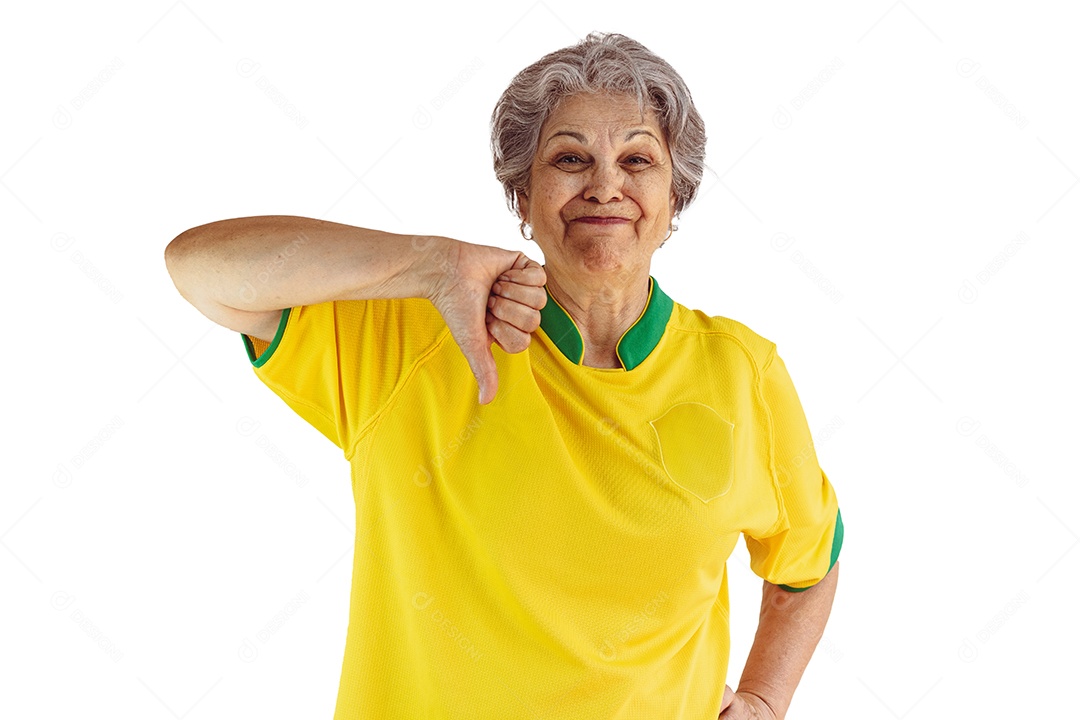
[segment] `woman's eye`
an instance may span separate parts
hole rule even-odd
[[[640,165],[649,164],[650,161],[646,158],[641,156],[633,156],[628,158],[626,162],[630,164],[635,164]]]
[[[564,155],[557,159],[557,163],[576,164],[582,162],[581,158],[575,155]]]

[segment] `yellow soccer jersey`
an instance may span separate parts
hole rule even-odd
[[[714,720],[719,712],[728,664],[729,630],[726,560],[742,533],[757,575],[794,591],[820,582],[836,560],[843,537],[835,493],[817,461],[803,409],[775,345],[734,320],[704,314],[673,302],[651,277],[648,305],[617,346],[622,369],[584,367],[581,335],[568,314],[550,297],[528,351],[509,355],[493,345],[500,385],[494,402],[480,407],[469,366],[435,307],[425,299],[338,301],[287,309],[272,343],[243,337],[257,376],[342,450],[351,467],[357,526],[349,624],[335,718],[574,719]]]

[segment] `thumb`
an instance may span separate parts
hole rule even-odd
[[[491,349],[492,339],[485,330],[482,339],[471,341],[462,349],[471,370],[478,383],[479,389],[479,401],[481,405],[487,404],[494,399],[498,385],[497,369]]]
[[[729,685],[725,685],[722,702],[721,710],[721,714],[730,706],[734,699],[734,693]]]

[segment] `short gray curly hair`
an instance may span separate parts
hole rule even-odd
[[[703,173],[706,137],[704,123],[693,102],[688,87],[671,65],[636,41],[623,35],[593,32],[577,44],[549,53],[517,74],[498,100],[491,117],[491,146],[496,176],[503,185],[509,210],[520,217],[518,194],[528,195],[531,167],[538,145],[541,126],[562,99],[581,92],[604,93],[622,93],[635,97],[643,114],[650,107],[656,114],[671,152],[676,216],[696,197]]]

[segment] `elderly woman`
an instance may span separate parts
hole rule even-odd
[[[499,100],[491,120],[494,166],[524,235],[543,251],[544,266],[520,253],[443,237],[407,236],[293,216],[240,218],[192,228],[169,243],[164,259],[180,293],[211,320],[241,333],[256,376],[341,449],[351,466],[357,527],[349,625],[335,718],[783,718],[832,608],[842,530],[835,493],[819,465],[799,400],[775,345],[734,320],[693,311],[673,301],[650,274],[651,257],[675,232],[674,218],[692,201],[702,176],[705,132],[684,82],[669,64],[624,35],[592,35],[576,45],[551,53],[518,74]],[[726,560],[743,534],[753,570],[765,580],[757,635],[736,692],[725,686],[730,646]]]

